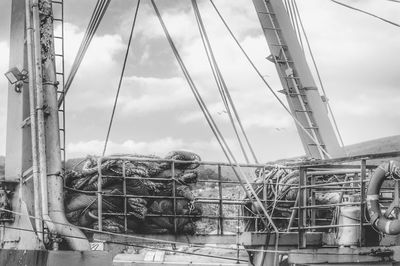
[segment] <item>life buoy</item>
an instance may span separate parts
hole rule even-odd
[[[400,220],[394,220],[386,218],[382,213],[379,203],[379,195],[380,189],[383,183],[388,176],[392,176],[396,179],[400,179],[400,170],[399,163],[392,161],[388,161],[390,162],[384,163],[377,167],[369,183],[367,191],[367,195],[366,199],[368,212],[370,217],[370,222],[373,227],[383,233],[390,235],[396,235],[400,233]]]

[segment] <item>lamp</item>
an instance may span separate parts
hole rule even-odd
[[[17,67],[12,67],[4,74],[8,80],[12,85],[15,84],[15,88],[16,92],[21,92],[21,89],[23,85],[23,81],[28,77],[28,72],[25,70],[20,71]]]

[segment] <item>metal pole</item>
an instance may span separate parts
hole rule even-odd
[[[35,225],[37,232],[43,232],[43,225],[41,221],[42,217],[41,213],[40,194],[39,174],[38,155],[37,133],[36,114],[35,88],[34,86],[35,78],[34,80],[35,70],[33,64],[33,59],[34,51],[33,53],[32,33],[33,29],[32,24],[31,5],[30,0],[26,0],[26,36],[28,63],[29,85],[30,118],[32,149],[32,170],[33,178],[34,200],[34,205]],[[37,233],[40,241],[43,241],[43,233]]]
[[[290,232],[290,230],[292,226],[296,216],[298,212],[298,209],[295,207],[298,207],[300,198],[300,192],[299,189],[297,195],[296,200],[294,205],[294,209],[292,211],[291,216],[289,221],[288,226],[286,231],[289,232]]]
[[[103,230],[102,225],[102,214],[103,216],[102,209],[102,170],[101,168],[102,160],[100,157],[97,162],[98,170],[98,188],[97,192],[98,210],[98,230],[101,231]]]
[[[174,223],[174,232],[176,235],[177,231],[177,226],[176,215],[177,215],[176,211],[177,207],[176,190],[175,172],[175,164],[173,161],[171,165],[172,179],[172,186],[173,192],[172,190],[173,202],[173,211],[174,215],[173,219]]]
[[[126,234],[127,230],[127,199],[126,194],[127,194],[126,177],[126,161],[123,161],[122,169],[123,171],[123,185],[124,203],[124,231]]]
[[[33,17],[34,41],[35,82],[36,94],[36,106],[35,106],[37,114],[37,131],[39,163],[40,182],[42,215],[44,220],[49,228],[50,232],[55,233],[55,227],[49,215],[48,200],[47,168],[46,150],[45,129],[44,108],[45,110],[44,99],[44,91],[42,83],[42,61],[41,48],[40,29],[39,6],[39,0],[30,0],[30,5],[32,8]]]
[[[305,234],[306,220],[307,218],[306,213],[306,209],[303,207],[307,206],[307,192],[306,188],[302,188],[306,185],[307,174],[307,170],[304,168],[300,167],[300,169],[299,174],[300,172],[299,181],[299,186],[298,190],[300,195],[299,201],[298,214],[298,233],[299,239],[298,244],[299,248],[305,248],[306,246],[304,232]]]
[[[218,179],[219,199],[219,222],[220,234],[223,235],[224,233],[224,227],[223,222],[224,222],[223,218],[223,214],[222,193],[222,185],[221,181],[222,181],[221,171],[221,167],[222,166],[218,165]]]
[[[364,212],[365,192],[365,185],[364,181],[366,178],[366,161],[367,160],[363,159],[361,161],[361,168],[360,185],[361,183],[360,190],[361,190],[360,193],[360,237],[359,242],[360,246],[363,246],[364,244],[364,228],[363,224]]]
[[[72,250],[90,250],[90,245],[84,234],[77,228],[69,224],[65,216],[63,190],[63,183],[60,150],[59,125],[57,99],[57,92],[56,73],[54,61],[53,28],[52,5],[50,0],[39,0],[33,0],[33,18],[35,33],[34,37],[35,47],[36,78],[37,92],[38,130],[40,168],[43,203],[42,207],[43,211],[43,218],[50,222],[48,224],[50,230],[64,236]],[[46,46],[44,50],[47,54],[41,54],[42,46]],[[46,108],[46,117],[43,115]]]

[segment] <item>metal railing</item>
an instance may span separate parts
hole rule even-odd
[[[251,223],[255,224],[251,231],[268,230],[264,227],[259,227],[257,221],[263,218],[261,214],[249,211],[245,211],[251,201],[245,198],[245,194],[238,181],[225,178],[223,171],[224,167],[233,167],[226,163],[170,160],[162,159],[127,157],[104,157],[98,159],[98,187],[97,191],[98,225],[99,230],[103,230],[103,219],[112,216],[124,217],[124,231],[128,232],[128,220],[130,216],[128,205],[128,198],[143,198],[153,200],[163,199],[170,200],[173,204],[173,214],[153,213],[148,213],[147,217],[155,218],[159,217],[173,219],[173,229],[170,233],[174,234],[178,233],[178,220],[182,218],[208,220],[213,222],[212,228],[216,228],[216,233],[222,235],[228,231],[235,233],[237,232],[227,229],[227,223],[234,223],[242,225],[240,231],[244,232],[244,223]],[[281,216],[277,210],[270,213],[275,223],[284,222],[285,226],[279,228],[281,232],[298,232],[298,247],[303,249],[307,246],[305,233],[310,232],[333,232],[343,227],[357,227],[360,232],[358,242],[361,247],[365,245],[365,226],[371,226],[365,219],[365,199],[366,185],[377,165],[367,165],[367,159],[386,158],[400,155],[399,153],[387,153],[380,157],[375,155],[371,156],[342,158],[335,160],[317,161],[313,163],[297,163],[280,167],[290,171],[299,170],[299,181],[295,184],[282,183],[278,180],[270,181],[269,185],[288,186],[292,190],[297,190],[297,200],[273,199],[267,197],[267,186],[263,178],[264,185],[258,179],[250,183],[264,186],[259,194],[261,202],[265,204],[275,203],[278,210],[281,203],[289,212],[290,216]],[[185,199],[185,197],[177,195],[176,190],[178,183],[176,176],[176,167],[183,164],[198,164],[202,166],[214,167],[217,177],[213,179],[197,179],[196,201],[206,211],[198,215],[179,213],[177,209],[177,201]],[[141,162],[148,162],[169,163],[169,169],[171,176],[166,178],[148,177],[140,177],[126,176],[126,163],[131,162]],[[165,196],[149,195],[132,195],[127,192],[127,182],[133,179],[148,180],[170,184],[172,188],[170,195]],[[332,223],[333,217],[320,217],[319,212],[329,209],[336,218],[341,209],[347,206],[359,206],[359,220],[352,224],[339,224],[338,221]],[[122,176],[106,175],[102,172],[101,165],[106,160],[122,160]],[[104,212],[102,203],[105,197],[123,197],[123,212]],[[122,194],[110,194],[103,190],[101,185],[103,178],[119,178],[123,188]],[[317,202],[316,193],[333,192],[339,193],[341,199],[335,203],[327,203]],[[262,178],[266,171],[275,169],[276,165],[251,164],[242,164],[241,167],[253,169],[258,168],[263,169]],[[213,191],[212,195],[198,195],[199,185],[212,184]],[[381,192],[393,195],[393,187],[383,187]],[[356,195],[357,200],[353,200],[349,202],[344,201],[347,195]],[[322,177],[331,177],[340,176],[336,181],[327,181]],[[385,198],[379,202],[385,205],[391,200]],[[357,162],[357,164],[342,164],[348,162]],[[210,206],[216,206],[212,211]],[[237,211],[232,211],[233,207]]]

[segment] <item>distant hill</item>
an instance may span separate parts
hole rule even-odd
[[[393,136],[372,140],[363,142],[347,146],[346,145],[346,150],[349,154],[350,156],[366,154],[375,153],[380,153],[396,151],[400,151],[400,135],[396,135],[398,136]]]
[[[347,146],[345,148],[348,154],[351,156],[367,154],[376,153],[381,153],[395,151],[400,151],[400,135],[395,135],[397,136],[392,136],[363,142]],[[82,160],[82,158],[76,158],[68,160],[66,165],[68,169],[72,169],[71,168]],[[223,168],[222,176],[230,178],[234,176],[234,175],[231,169],[224,167]],[[0,176],[4,175],[5,156],[0,156]],[[297,157],[293,158],[278,160],[273,163],[282,163],[289,160],[291,161],[300,159],[303,157]],[[215,175],[217,171],[216,167],[208,167],[215,171]],[[393,159],[400,161],[400,157],[398,157]],[[381,163],[377,160],[372,163]]]

